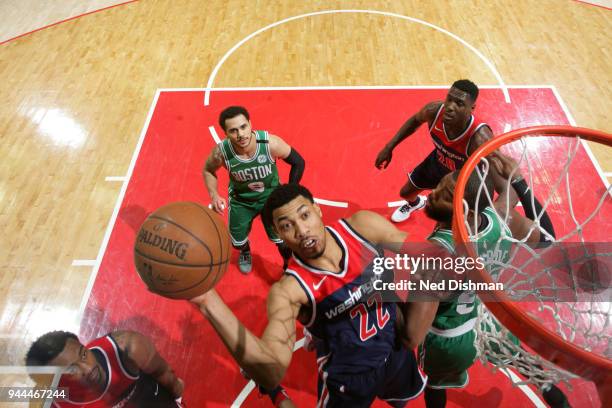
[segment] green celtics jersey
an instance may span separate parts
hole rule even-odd
[[[465,333],[473,328],[477,312],[478,301],[474,292],[463,292],[459,297],[449,302],[440,302],[437,313],[432,325],[431,332],[446,337],[454,337]],[[511,246],[511,242],[503,237],[511,237],[511,233],[507,226],[499,220],[495,212],[491,207],[487,207],[482,214],[487,218],[488,224],[484,230],[480,231],[471,239],[477,243],[476,249],[479,257],[483,258],[485,266],[490,273],[500,270],[499,263],[506,261],[509,257]],[[451,230],[437,228],[428,238],[428,240],[440,244],[451,253],[455,253],[455,244]]]
[[[265,201],[269,195],[279,184],[279,178],[276,163],[269,150],[268,135],[268,131],[253,131],[256,138],[256,152],[251,158],[245,159],[238,157],[229,139],[224,139],[219,145],[221,151],[230,176],[229,189],[229,196],[240,201],[254,202],[257,201]]]

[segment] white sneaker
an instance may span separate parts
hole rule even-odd
[[[419,201],[415,206],[411,206],[407,203],[397,208],[392,215],[391,218],[392,221],[397,223],[405,221],[409,218],[411,213],[424,207],[426,203],[426,197],[421,195],[417,196]]]

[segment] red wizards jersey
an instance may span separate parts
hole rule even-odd
[[[383,302],[381,293],[375,290],[373,282],[381,278],[373,272],[373,263],[375,258],[383,256],[382,252],[362,237],[343,219],[325,228],[342,250],[341,269],[338,273],[312,267],[295,255],[290,261],[286,273],[296,278],[310,300],[311,314],[306,326],[313,335],[322,340],[317,347],[318,358],[328,363],[325,369],[328,373],[356,373],[380,366],[392,351],[395,340],[396,305],[392,303]]]
[[[443,123],[444,105],[443,103],[439,109],[434,120],[429,129],[436,151],[436,158],[438,163],[450,172],[462,168],[468,156],[468,150],[472,136],[481,128],[484,126],[490,127],[485,123],[480,121],[473,115],[471,115],[465,130],[458,136],[452,139],[448,137]]]
[[[68,408],[73,407],[106,408],[110,407],[119,408],[126,406],[128,401],[136,389],[135,384],[139,377],[139,375],[134,376],[127,371],[121,360],[118,346],[111,336],[107,335],[93,341],[86,346],[96,357],[106,373],[107,381],[103,392],[93,391],[77,381],[73,380],[68,376],[61,376],[58,387],[67,387],[69,399],[53,402],[54,407]]]

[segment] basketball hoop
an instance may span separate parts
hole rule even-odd
[[[581,302],[556,302],[544,297],[539,298],[533,285],[548,272],[536,270],[537,277],[524,275],[523,265],[505,265],[514,270],[508,275],[517,281],[512,287],[519,287],[518,281],[522,279],[533,286],[530,295],[542,313],[548,312],[554,322],[553,327],[546,327],[544,319],[532,311],[527,311],[526,303],[518,303],[517,298],[504,291],[494,291],[484,302],[487,308],[506,328],[526,345],[547,361],[545,365],[535,360],[521,363],[532,367],[535,379],[528,378],[528,382],[538,383],[541,378],[540,370],[557,370],[559,376],[551,375],[549,382],[571,379],[567,372],[583,377],[596,383],[602,406],[612,406],[612,363],[609,342],[612,330],[609,323],[612,319],[610,303],[600,297]],[[487,155],[503,146],[511,151],[514,146],[528,171],[523,172],[525,179],[546,210],[550,203],[569,199],[568,221],[563,227],[573,223],[574,230],[561,232],[559,242],[575,242],[586,244],[583,233],[588,223],[591,228],[596,222],[589,224],[603,207],[609,212],[612,189],[607,183],[603,192],[594,185],[589,188],[597,193],[597,197],[589,201],[595,209],[581,224],[574,213],[575,202],[572,207],[571,186],[572,181],[579,186],[583,181],[569,178],[569,170],[580,164],[572,163],[580,145],[581,138],[612,147],[612,135],[589,129],[565,126],[540,126],[516,130],[497,137],[479,147],[467,160],[457,180],[454,198],[453,234],[456,242],[466,244],[470,242],[471,229],[466,220],[466,204],[463,199],[468,178],[477,165],[485,174],[488,170]],[[549,197],[542,196],[543,189],[533,184],[540,174],[532,172],[537,165],[529,161],[528,148],[537,149],[537,141],[554,142],[550,138],[565,138],[568,148],[567,157],[557,156],[552,164],[558,166],[558,177],[551,177],[541,184],[550,189]],[[583,328],[575,321],[582,320],[588,321],[592,316],[604,322],[603,326]],[[480,269],[477,277],[488,283],[497,282],[499,277],[491,275],[486,269]],[[476,258],[475,248],[470,245],[465,245],[469,256]],[[607,344],[603,351],[594,346],[597,342]],[[560,198],[559,189],[566,188],[567,197]],[[482,199],[493,199],[482,192]],[[548,168],[548,163],[546,169],[537,169],[540,173]],[[504,343],[504,339],[500,337],[499,343]],[[539,217],[535,225],[539,228]],[[591,262],[588,269],[597,262]]]

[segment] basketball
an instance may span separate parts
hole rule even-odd
[[[203,294],[216,285],[224,274],[228,266],[231,248],[228,230],[221,218],[211,210],[194,202],[175,202],[162,207],[149,215],[142,225],[137,235],[134,250],[135,265],[139,275],[150,291],[170,299],[189,299]]]

